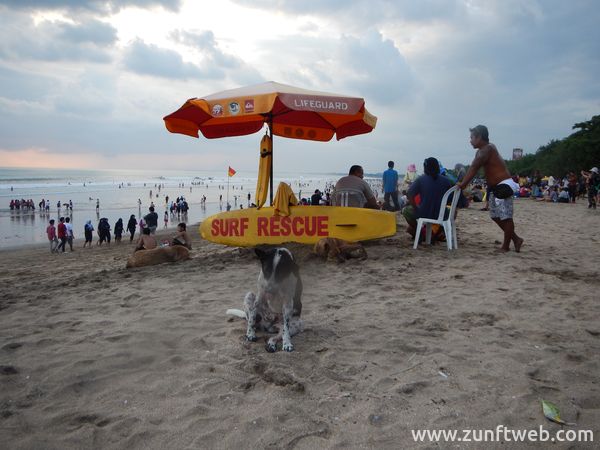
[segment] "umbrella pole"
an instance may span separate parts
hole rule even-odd
[[[273,144],[272,121],[272,117],[270,114],[268,123],[269,129],[269,135],[271,142],[271,152],[270,169],[269,167],[270,173],[269,177],[270,189],[270,205],[273,206]]]

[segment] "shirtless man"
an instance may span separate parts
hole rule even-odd
[[[490,217],[504,231],[504,240],[500,250],[504,252],[509,251],[510,242],[512,241],[516,252],[520,252],[524,240],[515,233],[513,218],[513,192],[516,184],[512,179],[505,163],[494,144],[489,143],[488,130],[484,125],[478,125],[470,130],[470,143],[477,152],[463,180],[456,184],[461,190],[466,187],[481,167],[483,167],[488,187],[488,197]]]
[[[182,222],[178,224],[177,228],[177,232],[171,242],[171,245],[180,245],[184,246],[190,250],[192,249],[191,240],[186,230],[186,224]]]
[[[150,232],[150,228],[144,228],[141,235],[134,250],[134,252],[141,250],[148,250],[153,249],[157,247],[157,242],[154,236]]]

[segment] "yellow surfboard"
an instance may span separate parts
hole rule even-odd
[[[313,244],[326,237],[332,237],[355,242],[391,236],[396,233],[396,215],[390,212],[361,208],[326,206],[292,206],[290,216],[274,216],[272,207],[258,209],[251,208],[220,213],[209,217],[202,222],[199,229],[201,237],[212,242],[233,246],[253,246],[261,244],[279,244],[287,242],[296,242],[306,244]]]
[[[259,209],[262,207],[266,201],[269,187],[270,173],[270,167],[272,159],[272,140],[268,135],[264,135],[260,144],[260,154],[258,175],[255,198],[255,203]]]

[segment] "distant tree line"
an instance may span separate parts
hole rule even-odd
[[[553,140],[538,149],[535,154],[527,154],[522,159],[506,161],[511,175],[530,175],[537,169],[544,175],[564,176],[567,172],[572,171],[578,174],[582,170],[590,170],[590,168],[600,166],[600,115],[595,115],[591,120],[575,124],[572,128],[578,130],[569,136],[559,140]]]

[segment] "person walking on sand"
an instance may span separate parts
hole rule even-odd
[[[165,210],[163,218],[164,222],[164,228],[167,228],[169,219],[169,215],[168,211]]]
[[[59,223],[57,229],[57,235],[60,242],[57,248],[57,253],[61,248],[63,253],[64,251],[65,253],[65,247],[67,240],[67,233],[65,224],[65,220],[64,216],[59,218]]]
[[[89,248],[91,248],[93,238],[93,234],[94,228],[91,220],[88,220],[84,226],[84,230],[85,240],[83,247],[85,248],[87,244],[89,244]]]
[[[55,221],[54,219],[51,219],[48,226],[46,230],[47,236],[50,243],[50,247],[51,253],[57,253],[58,240],[56,232]]]
[[[158,220],[158,215],[155,211],[155,207],[151,206],[149,208],[149,212],[145,217],[144,215],[144,220],[146,224],[146,227],[150,229],[151,234],[154,234],[157,228]]]
[[[489,194],[488,198],[490,217],[503,231],[504,237],[500,251],[508,252],[512,240],[516,252],[520,252],[524,240],[516,234],[513,218],[513,195],[519,188],[518,184],[513,181],[506,165],[495,145],[489,142],[489,136],[487,127],[483,125],[478,125],[470,130],[470,142],[473,148],[478,150],[464,178],[457,185],[462,191],[475,176],[480,168],[483,167]]]
[[[600,173],[598,167],[593,167],[589,172],[581,170],[581,174],[585,180],[587,185],[588,204],[588,208],[596,209],[597,205],[597,198],[598,192],[600,188]]]
[[[105,241],[107,241],[107,245],[110,245],[111,235],[111,229],[107,218],[101,218],[98,224],[97,230],[99,238],[97,245],[100,246]]]
[[[119,218],[115,224],[114,228],[114,232],[115,242],[120,244],[121,240],[123,231],[123,222],[122,218]]]
[[[66,231],[67,237],[67,243],[68,243],[70,247],[70,251],[73,252],[73,242],[74,238],[73,227],[71,223],[70,222],[70,217],[66,217],[65,222]]]
[[[127,229],[130,234],[130,242],[132,242],[134,238],[136,228],[137,224],[137,219],[136,221],[135,215],[132,214],[129,219],[127,226]]]

